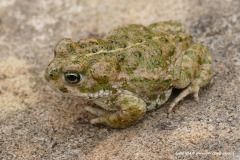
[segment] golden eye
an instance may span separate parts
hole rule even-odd
[[[71,84],[75,84],[81,81],[82,78],[81,74],[74,72],[68,72],[64,73],[65,80],[69,83]]]

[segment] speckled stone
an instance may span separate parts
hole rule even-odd
[[[174,0],[162,1],[149,0],[129,1],[105,0],[101,1],[93,0],[54,1],[48,0],[42,1],[32,0],[2,0],[0,4],[0,149],[0,159],[82,159],[86,160],[105,159],[138,159],[217,159],[240,159],[240,98],[239,94],[240,86],[240,19],[239,0],[208,0],[194,1],[188,0],[180,1]],[[159,109],[151,112],[138,124],[123,130],[111,129],[104,126],[92,126],[87,120],[92,118],[90,114],[86,113],[83,109],[88,103],[72,97],[66,97],[54,92],[47,86],[43,76],[45,67],[53,58],[53,49],[56,42],[63,37],[68,37],[74,40],[93,36],[101,37],[115,27],[133,23],[146,25],[162,20],[177,20],[184,24],[188,32],[195,37],[195,41],[204,43],[212,50],[213,56],[214,77],[212,83],[200,91],[200,102],[194,102],[191,95],[178,105],[172,117],[168,118],[166,113],[169,102]],[[180,94],[176,89],[172,98]]]

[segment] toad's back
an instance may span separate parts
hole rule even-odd
[[[183,50],[187,48],[192,42],[191,37],[183,32],[181,24],[174,22],[164,22],[164,25],[162,24],[163,22],[158,22],[147,27],[140,25],[132,24],[125,27],[120,27],[112,31],[106,36],[102,39],[98,38],[90,39],[83,39],[78,42],[79,47],[79,52],[84,55],[84,54],[95,55],[105,53],[104,56],[108,53],[112,54],[121,51],[127,52],[125,51],[131,51],[137,49],[144,51],[150,51],[152,50],[161,54],[163,53],[168,57],[174,54],[178,49]]]
[[[146,27],[142,25],[129,25],[125,27],[120,27],[114,30],[102,39],[98,38],[81,40],[77,42],[80,49],[78,52],[80,52],[82,56],[87,57],[86,63],[93,60],[104,61],[110,61],[114,64],[117,64],[120,71],[119,81],[124,81],[124,85],[123,88],[141,95],[147,99],[155,99],[157,95],[168,88],[170,84],[169,73],[168,74],[169,69],[176,59],[181,55],[181,51],[187,49],[192,43],[192,38],[184,33],[181,24],[174,22],[159,22]]]

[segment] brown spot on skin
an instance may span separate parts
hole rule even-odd
[[[80,49],[81,48],[83,48],[87,47],[87,44],[86,43],[83,43],[79,44]]]
[[[183,41],[182,37],[178,36],[175,36],[173,39],[174,42],[182,42]]]
[[[89,44],[92,45],[98,45],[98,42],[96,41],[90,41]]]
[[[98,62],[98,60],[96,59],[91,59],[90,61],[89,59],[88,65],[89,67]]]
[[[64,87],[60,87],[59,90],[64,93],[68,93],[68,89]]]
[[[148,40],[153,38],[149,35],[146,35],[143,37],[147,40]]]
[[[112,46],[108,46],[106,47],[107,51],[109,51],[113,49],[113,47]]]
[[[168,41],[169,40],[165,37],[160,37],[159,40],[164,43],[167,43]]]
[[[121,37],[126,40],[130,37],[127,36],[123,36]]]
[[[126,48],[128,46],[125,44],[120,44],[120,46],[119,44],[120,48]]]
[[[173,45],[168,45],[170,46],[167,46],[165,55],[166,53],[168,57],[169,55],[169,57],[173,55],[175,52],[175,47]]]
[[[134,51],[133,54],[135,57],[140,58],[142,55],[140,51]]]
[[[91,50],[93,51],[91,52],[95,53],[99,50],[96,48],[95,48]]]
[[[91,53],[91,51],[90,50],[86,50],[83,52],[87,53]]]
[[[120,63],[121,62],[124,60],[125,56],[123,54],[119,54],[118,56],[117,54],[117,59]]]

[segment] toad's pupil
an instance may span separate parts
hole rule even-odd
[[[75,81],[77,78],[77,76],[73,75],[68,75],[67,78],[71,81]]]
[[[65,73],[65,78],[67,82],[74,84],[79,82],[81,78],[79,74],[77,73]]]

